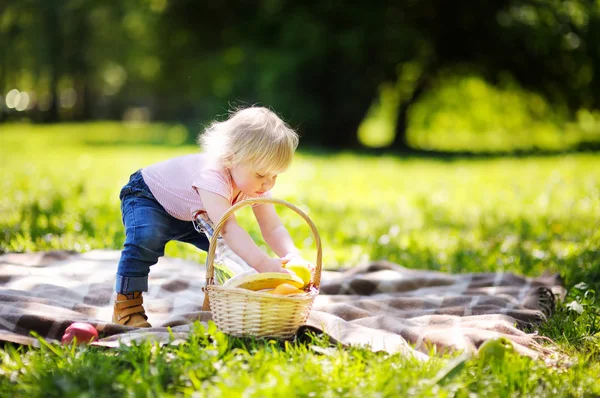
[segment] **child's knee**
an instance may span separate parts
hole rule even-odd
[[[158,258],[164,254],[164,249],[166,242],[159,234],[153,233],[153,228],[147,227],[132,227],[127,229],[127,235],[125,243],[125,251],[136,252],[136,257],[141,257],[150,259],[154,257]]]

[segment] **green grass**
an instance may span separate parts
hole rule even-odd
[[[600,288],[600,156],[589,154],[523,158],[460,159],[448,160],[360,156],[349,154],[313,154],[300,152],[290,171],[281,176],[274,194],[304,208],[316,224],[323,239],[325,267],[353,266],[365,260],[384,258],[409,267],[454,272],[505,270],[533,276],[545,271],[561,273],[570,292],[566,300],[540,332],[556,341],[576,362],[569,369],[552,369],[526,358],[510,357],[503,363],[485,363],[473,359],[452,378],[439,383],[429,382],[448,361],[447,356],[419,364],[401,356],[330,346],[323,337],[305,336],[306,341],[284,344],[228,338],[216,331],[197,325],[185,345],[160,347],[147,343],[114,351],[44,345],[40,349],[6,346],[0,352],[0,396],[162,396],[166,395],[229,396],[467,396],[471,393],[492,396],[599,396],[597,376],[600,372],[600,308],[594,295]],[[151,163],[196,150],[191,146],[176,146],[186,138],[180,128],[171,129],[165,140],[159,132],[169,130],[168,126],[125,126],[109,123],[52,126],[0,125],[0,251],[120,249],[124,237],[120,220],[118,191],[133,171]],[[293,212],[283,209],[279,212],[293,237],[308,258],[315,255],[309,228]],[[187,245],[170,243],[166,254],[203,262],[206,255]],[[249,211],[242,210],[239,220],[260,240]]]

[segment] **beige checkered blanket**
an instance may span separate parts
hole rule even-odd
[[[505,273],[448,274],[439,272],[408,269],[389,262],[375,262],[343,272],[323,272],[321,289],[305,328],[327,333],[332,341],[347,345],[362,345],[375,351],[400,352],[424,358],[432,351],[461,350],[472,352],[484,341],[495,336],[504,336],[510,339],[519,352],[534,358],[547,359],[553,351],[552,344],[532,331],[552,314],[556,298],[564,293],[557,275],[531,278]],[[79,254],[68,252],[12,253],[0,255],[0,340],[24,344],[38,344],[31,331],[49,340],[60,340],[65,328],[74,321],[90,322],[101,334],[97,345],[113,346],[141,339],[151,339],[166,343],[186,338],[192,321],[208,322],[211,318],[211,313],[201,311],[206,268],[193,262],[163,257],[150,273],[149,292],[144,294],[145,307],[153,329],[137,329],[111,324],[115,274],[120,252],[102,250]]]

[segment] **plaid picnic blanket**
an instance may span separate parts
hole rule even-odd
[[[425,359],[431,351],[462,350],[473,353],[481,343],[492,337],[505,336],[511,340],[518,352],[533,358],[547,359],[555,353],[552,344],[532,331],[552,314],[556,299],[565,294],[557,275],[533,278],[507,273],[450,274],[439,272],[410,269],[389,262],[379,261],[339,272],[323,271],[321,289],[307,323],[303,328],[328,334],[331,340],[346,345],[364,346],[376,351],[399,352]],[[153,329],[136,329],[110,323],[114,298],[114,279],[120,252],[100,250],[80,254],[63,251],[0,255],[0,340],[22,344],[39,344],[32,331],[48,340],[59,340],[67,327],[74,321],[93,323],[101,337],[95,344],[112,347],[142,339],[151,339],[166,344],[187,339],[192,321],[209,322],[212,313],[201,311],[204,295],[205,267],[190,261],[164,257],[151,269],[148,293],[144,294],[145,307]]]

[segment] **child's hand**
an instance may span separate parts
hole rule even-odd
[[[282,260],[278,258],[269,258],[258,265],[254,268],[260,273],[267,272],[276,272],[292,274],[290,271],[282,267]]]
[[[291,261],[296,264],[302,264],[307,266],[311,272],[311,274],[314,274],[315,268],[315,266],[310,262],[302,258],[299,254],[295,253],[290,253],[280,259],[283,264],[287,264]]]

